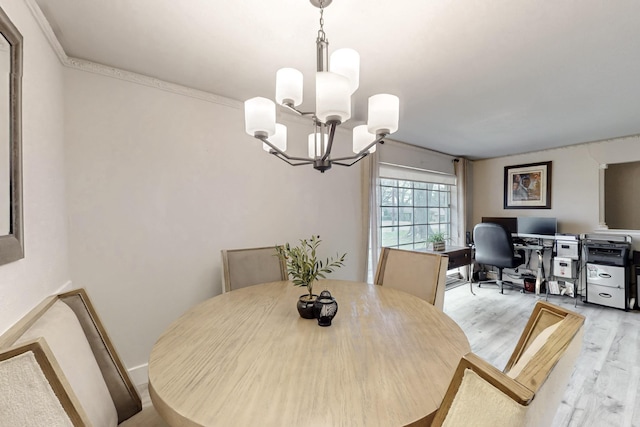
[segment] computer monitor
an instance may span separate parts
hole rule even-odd
[[[557,231],[557,219],[552,217],[517,217],[517,231],[518,237],[529,237],[550,236],[554,236]]]
[[[504,228],[511,234],[517,233],[518,229],[518,221],[517,223],[518,218],[514,217],[482,217],[482,223],[495,223],[502,226]]]

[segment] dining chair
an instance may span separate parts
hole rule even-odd
[[[480,281],[478,285],[490,283],[497,284],[500,288],[500,292],[504,293],[503,268],[515,268],[523,263],[523,259],[515,252],[512,237],[506,228],[496,223],[485,222],[476,224],[473,231],[473,239],[475,251],[474,262],[478,264],[488,265],[497,267],[498,271],[498,276],[496,280],[492,281]],[[507,282],[506,285],[512,285]]]
[[[227,249],[221,251],[222,261],[222,270],[223,292],[229,292],[229,291],[261,283],[277,281],[288,280],[288,276],[285,261],[279,258],[274,245],[269,247],[248,248],[240,249]]]
[[[442,310],[443,306],[446,281],[446,274],[448,263],[448,255],[437,254],[384,247],[381,252],[374,281],[375,285],[389,286],[412,294],[423,299]]]
[[[504,370],[499,370],[472,352],[461,359],[441,405],[435,416],[432,426],[460,427],[472,425],[476,427],[510,427],[514,426],[531,427],[550,426],[561,401],[582,345],[584,316],[544,301],[538,301]]]
[[[51,425],[82,425],[83,418],[77,410],[79,405],[74,394],[69,394],[63,382],[59,366],[53,362],[53,357],[50,349],[42,337],[38,339],[0,352],[0,378],[4,378],[0,383],[0,413],[2,417],[0,425],[5,426],[34,425],[38,426]]]
[[[141,426],[168,427],[152,406],[143,408],[140,397],[117,353],[85,289],[77,289],[72,291],[48,297],[0,337],[0,377],[10,380],[9,385],[0,380],[0,393],[2,397],[0,426],[36,425],[134,427]],[[17,417],[5,425],[6,416]],[[30,418],[50,421],[37,423]],[[26,423],[18,420],[26,416]]]

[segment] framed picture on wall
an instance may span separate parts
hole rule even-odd
[[[504,167],[504,209],[551,209],[551,169],[552,161],[547,162],[508,166]]]

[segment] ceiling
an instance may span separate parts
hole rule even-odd
[[[351,127],[366,122],[367,97],[381,92],[400,96],[400,129],[391,138],[446,153],[476,159],[510,155],[618,137],[640,134],[640,0],[472,0],[335,0],[323,13],[330,51],[344,46],[356,49],[361,55],[360,89],[355,93]],[[274,99],[276,70],[282,67],[298,68],[305,75],[305,99],[301,110],[314,110],[315,38],[319,27],[319,11],[306,0],[36,0],[67,55],[145,75],[241,101],[258,95]]]

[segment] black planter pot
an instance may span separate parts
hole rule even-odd
[[[307,319],[312,319],[316,318],[314,314],[314,304],[317,299],[318,295],[312,293],[312,297],[310,300],[308,294],[300,295],[297,305],[297,309],[301,317]]]

